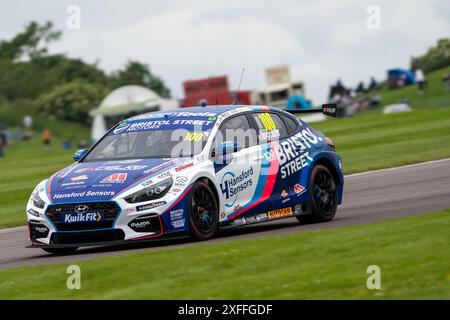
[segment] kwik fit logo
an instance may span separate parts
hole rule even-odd
[[[252,166],[249,170],[243,171],[238,175],[232,172],[226,172],[224,175],[220,184],[222,192],[225,195],[226,199],[234,198],[234,200],[231,204],[229,203],[224,204],[228,207],[232,207],[237,198],[237,195],[248,187],[252,186],[253,182],[251,178],[254,173]]]

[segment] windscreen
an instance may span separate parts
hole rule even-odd
[[[215,116],[207,117],[174,117],[159,119],[143,119],[127,120],[123,121],[112,130],[92,149],[84,160],[85,162],[94,161],[156,158],[168,158],[191,157],[201,152],[203,149],[216,120]]]

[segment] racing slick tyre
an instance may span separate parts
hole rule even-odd
[[[327,222],[332,220],[336,213],[337,209],[337,201],[336,182],[334,177],[328,168],[322,165],[316,165],[312,170],[310,177],[310,182],[311,202],[308,204],[309,214],[297,216],[298,221],[302,223]]]
[[[189,228],[191,237],[197,240],[201,240],[201,241],[210,239],[215,233],[218,227],[218,221],[219,217],[218,208],[218,204],[213,191],[206,183],[197,180],[194,184],[190,192],[189,199]]]
[[[48,253],[60,255],[64,255],[73,253],[79,248],[77,247],[71,247],[67,248],[43,248],[41,249]]]

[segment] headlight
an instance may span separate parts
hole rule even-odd
[[[160,198],[164,196],[169,190],[173,182],[173,178],[169,178],[142,190],[131,195],[125,198],[125,201],[129,203],[136,203],[148,201]]]
[[[32,200],[35,207],[42,209],[45,207],[45,202],[40,198],[39,193],[39,189],[35,191],[32,196]]]

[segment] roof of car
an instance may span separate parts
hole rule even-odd
[[[243,111],[258,110],[268,110],[271,108],[264,106],[240,105],[213,105],[215,106],[195,107],[183,108],[161,111],[151,112],[132,117],[127,120],[141,120],[158,117],[158,115],[165,116],[184,116],[188,117],[203,116],[207,117],[214,116],[218,116],[226,112],[235,110],[240,109]]]

